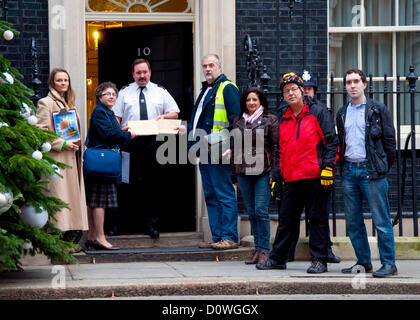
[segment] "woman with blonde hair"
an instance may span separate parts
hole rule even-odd
[[[69,205],[70,209],[63,209],[55,215],[57,221],[51,221],[58,229],[65,231],[64,236],[64,240],[73,242],[77,244],[82,236],[82,231],[88,229],[88,223],[81,156],[80,140],[66,140],[64,136],[54,140],[51,144],[51,154],[56,161],[64,163],[72,167],[64,169],[60,172],[63,177],[50,181],[48,187],[49,191],[49,195],[59,198]],[[64,114],[70,112],[75,114],[79,136],[81,136],[80,127],[81,129],[78,111],[75,105],[75,95],[71,85],[70,77],[67,71],[63,69],[56,68],[51,71],[48,81],[49,87],[49,92],[47,96],[39,100],[38,107],[36,115],[38,119],[37,126],[43,129],[56,132],[54,121],[54,114]]]

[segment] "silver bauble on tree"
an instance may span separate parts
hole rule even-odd
[[[6,30],[5,32],[4,30],[3,37],[4,39],[10,41],[8,40],[12,40],[14,36],[13,32],[10,30]]]
[[[39,151],[37,150],[32,153],[32,158],[36,159],[37,160],[41,160],[43,157],[42,153]]]
[[[3,72],[4,77],[5,75],[6,80],[4,80],[4,79],[0,77],[0,83],[7,83],[12,84],[14,83],[14,79],[13,78],[9,73],[5,72]]]
[[[32,115],[27,118],[27,122],[31,125],[33,125],[33,126],[37,124],[38,120],[38,118],[34,115]]]
[[[33,110],[32,110],[27,104],[23,102],[22,104],[22,108],[21,109],[20,114],[23,118],[27,118],[34,114]]]
[[[50,181],[51,180],[54,180],[58,178],[60,173],[60,168],[56,165],[54,164],[50,165],[54,168],[55,172],[53,175],[49,176]]]
[[[13,193],[10,191],[6,192],[0,192],[0,214],[5,212],[9,210],[13,203]]]
[[[40,228],[44,227],[48,220],[48,212],[41,206],[40,208],[42,211],[38,213],[35,208],[31,205],[26,205],[21,208],[20,218],[23,220],[33,227],[38,227]]]
[[[43,143],[41,147],[42,151],[47,152],[49,152],[51,149],[51,144],[48,142],[44,142],[46,143]]]

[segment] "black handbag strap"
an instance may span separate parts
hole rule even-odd
[[[85,140],[84,144],[87,148],[87,145],[90,133],[91,127],[91,120],[90,118],[90,123],[87,135]],[[103,146],[102,147],[110,148],[109,147],[109,146],[102,144],[103,145],[99,145],[95,146],[95,148]],[[115,144],[115,149],[118,150],[119,150],[119,148],[118,144]],[[108,119],[109,120],[110,120],[108,115],[105,111],[106,116]],[[109,122],[112,124],[112,121]]]

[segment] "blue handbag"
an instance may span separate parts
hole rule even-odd
[[[121,179],[122,162],[120,153],[119,149],[105,149],[98,147],[90,148],[85,149],[83,156],[83,171],[85,176],[92,179],[109,182],[114,182],[118,183]]]
[[[83,172],[85,177],[97,181],[111,183],[121,183],[122,161],[118,144],[112,149],[105,145],[98,145],[98,146],[87,148],[83,154]],[[90,131],[90,127],[85,142],[86,147]]]

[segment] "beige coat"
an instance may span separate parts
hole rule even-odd
[[[64,139],[57,139],[51,143],[52,147],[51,152],[53,158],[57,161],[70,165],[72,168],[59,169],[62,177],[51,181],[47,187],[50,191],[49,195],[59,198],[68,204],[72,210],[64,209],[54,215],[58,221],[50,220],[54,225],[63,231],[72,230],[88,230],[88,224],[87,211],[81,157],[81,147],[79,151],[67,150],[60,151],[64,143]],[[52,113],[59,112],[61,108],[73,109],[76,111],[78,125],[80,133],[80,121],[76,107],[70,108],[55,90],[50,88],[48,96],[38,101],[37,117],[38,119],[37,127],[55,132]]]

